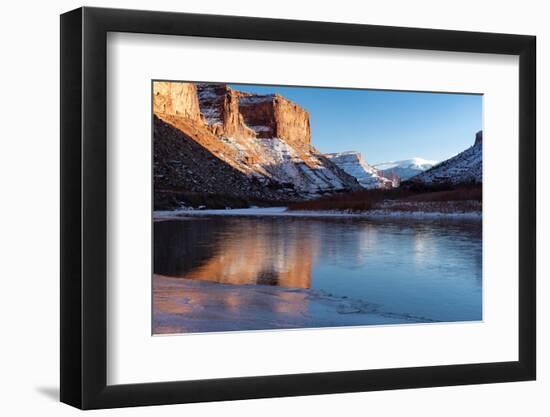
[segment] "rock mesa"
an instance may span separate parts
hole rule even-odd
[[[308,112],[295,103],[277,94],[267,95],[258,95],[236,90],[224,84],[166,82],[154,82],[153,110],[155,117],[154,145],[155,151],[155,188],[177,196],[184,205],[190,199],[189,195],[225,193],[229,196],[247,200],[276,202],[316,197],[325,193],[354,190],[360,188],[358,181],[315,149],[311,144],[310,121]],[[225,188],[218,172],[231,170],[232,186]],[[188,153],[193,147],[189,140],[200,146],[201,152]],[[211,180],[215,177],[223,184],[215,186]],[[203,164],[196,159],[206,158]],[[217,172],[207,170],[209,166]],[[220,163],[227,168],[221,169]]]

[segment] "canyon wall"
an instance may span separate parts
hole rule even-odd
[[[264,138],[277,137],[282,139],[293,146],[304,149],[310,148],[311,138],[309,113],[298,105],[287,99],[277,94],[271,95],[256,95],[242,94],[239,101],[239,108],[247,125],[251,127],[256,133],[258,137]]]
[[[165,81],[155,81],[153,84],[153,110],[155,114],[160,115],[177,116],[193,120],[199,121],[201,118],[196,86],[192,83],[181,83]]]
[[[255,132],[247,127],[239,110],[239,92],[230,88],[224,84],[209,84],[199,83],[197,87],[198,98],[200,110],[203,115],[206,122],[211,128],[212,132],[217,135],[221,135],[229,137],[256,137]]]
[[[361,188],[358,181],[312,147],[308,112],[293,102],[279,95],[259,95],[238,91],[224,84],[164,82],[155,82],[153,91],[154,97],[153,109],[155,117],[154,143],[155,159],[155,207],[168,208],[161,201],[174,205],[179,200],[183,204],[197,205],[197,195],[211,205],[213,194],[228,196],[232,198],[216,198],[223,207],[223,200],[228,202],[227,206],[236,206],[235,196],[241,206],[244,201],[265,202],[290,201],[316,197],[322,194]]]

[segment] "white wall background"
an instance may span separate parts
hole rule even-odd
[[[0,344],[0,409],[4,415],[75,415],[78,411],[57,402],[58,391],[59,229],[59,14],[82,5],[76,1],[62,0],[52,4],[35,1],[8,2],[3,7],[0,27],[2,96],[0,103],[1,132],[0,175],[2,198],[0,221],[1,256],[0,266],[1,288],[0,309],[2,340]],[[550,391],[549,328],[546,318],[550,315],[550,306],[543,303],[550,295],[549,275],[550,265],[543,258],[550,248],[550,222],[539,214],[550,209],[549,192],[543,193],[543,187],[550,179],[550,170],[542,163],[550,157],[549,145],[542,140],[549,132],[549,121],[542,119],[547,110],[550,84],[544,73],[549,74],[550,34],[543,2],[526,0],[520,2],[464,0],[460,2],[416,1],[357,2],[352,0],[333,2],[303,2],[280,0],[267,3],[256,0],[205,0],[186,3],[179,1],[159,0],[87,1],[88,6],[116,7],[364,23],[388,25],[533,34],[538,36],[538,69],[539,261],[539,352],[538,381],[534,382],[291,398],[99,411],[98,415],[166,416],[187,413],[195,416],[300,415],[330,416],[342,413],[407,416],[521,415],[538,416],[548,415],[550,408],[546,393]]]

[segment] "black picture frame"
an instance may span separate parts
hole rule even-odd
[[[533,380],[536,376],[536,149],[535,141],[536,71],[536,38],[532,36],[288,20],[83,7],[61,15],[61,354],[61,401],[82,409],[88,409],[336,393]],[[519,319],[519,361],[436,366],[282,375],[119,385],[106,384],[107,366],[107,180],[106,41],[108,32],[120,32],[328,44],[517,55],[519,59]]]

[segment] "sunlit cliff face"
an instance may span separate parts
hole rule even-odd
[[[155,163],[154,167],[155,189],[166,191],[209,193],[234,195],[268,201],[292,200],[297,198],[312,197],[326,192],[360,189],[357,180],[336,166],[311,145],[311,137],[309,113],[297,104],[277,94],[263,95],[250,94],[236,90],[224,84],[212,84],[156,81],[153,86],[154,138]],[[220,165],[241,175],[233,188],[225,189],[218,187],[225,178],[217,176],[217,181],[211,181]],[[202,162],[199,168],[195,167],[197,158]],[[194,152],[189,151],[190,146],[194,148]]]

